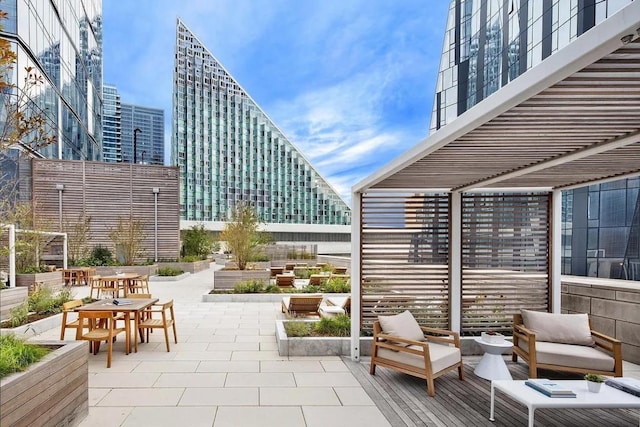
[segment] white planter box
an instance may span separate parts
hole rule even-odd
[[[495,333],[494,335],[490,335],[485,332],[482,332],[481,337],[482,340],[489,343],[498,344],[504,342],[505,338],[503,334]]]

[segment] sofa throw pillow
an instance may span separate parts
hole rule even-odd
[[[590,332],[588,314],[563,314],[549,313],[527,310],[521,310],[524,326],[532,331],[536,334],[536,341],[540,341],[590,346],[595,343]]]
[[[419,341],[424,341],[424,334],[419,325],[409,310],[405,310],[404,312],[397,315],[385,316],[379,316],[378,318],[384,334],[392,335],[408,339]]]

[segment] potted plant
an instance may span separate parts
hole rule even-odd
[[[584,378],[587,382],[587,386],[589,391],[594,393],[598,393],[599,392],[603,382],[606,380],[603,376],[597,374],[587,373],[584,377]]]

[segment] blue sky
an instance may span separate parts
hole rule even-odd
[[[103,4],[104,24],[104,83],[118,86],[123,102],[165,109],[167,161],[170,148],[171,124],[172,75],[176,18],[180,17],[231,74],[340,194],[348,201],[352,186],[427,136],[448,8],[449,0],[141,0],[135,1],[105,0]]]

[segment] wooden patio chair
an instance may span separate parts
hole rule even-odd
[[[282,300],[282,313],[286,313],[287,317],[310,316],[320,316],[319,309],[323,298],[323,294],[295,294],[297,295],[285,296]]]
[[[345,267],[334,267],[332,273],[335,274],[341,275],[342,274],[346,274],[347,270],[347,268]]]
[[[327,300],[327,305],[330,306],[334,306],[339,307],[343,309],[346,314],[350,313],[351,298],[350,296],[342,297],[335,296],[333,297],[328,297]]]
[[[377,365],[421,378],[426,379],[428,396],[435,396],[434,379],[457,368],[459,379],[463,381],[463,372],[459,334],[453,331],[424,327],[420,327],[413,316],[408,310],[398,315],[392,316],[379,316],[378,321],[373,322],[374,333],[370,369],[370,374],[374,376]]]
[[[146,317],[139,323],[138,327],[142,330],[146,330],[146,341],[149,342],[149,331],[156,328],[160,328],[164,329],[164,334],[167,352],[170,351],[168,332],[169,327],[172,327],[175,344],[177,341],[177,336],[174,311],[173,306],[173,300],[167,301],[169,302],[164,303],[156,309],[146,310],[144,314]]]
[[[117,317],[113,311],[80,311],[78,321],[85,326],[77,328],[76,340],[86,340],[90,342],[89,350],[93,352],[94,355],[98,353],[101,341],[106,341],[108,346],[107,363],[107,368],[111,368],[113,342],[115,337],[120,333],[129,333],[129,328],[126,324],[124,328],[117,328],[116,323]],[[128,354],[128,349],[125,344],[125,353]]]
[[[149,285],[149,278],[146,274],[138,277],[129,281],[128,288],[126,293],[130,294],[137,293],[150,294]]]
[[[295,286],[295,276],[291,274],[280,274],[276,275],[276,285],[281,288],[294,288]]]
[[[83,305],[83,301],[80,299],[76,299],[63,303],[62,308],[62,322],[61,329],[60,340],[64,340],[65,333],[67,328],[77,329],[81,326],[79,320],[76,316],[75,320],[68,321],[68,313],[75,313],[75,309]]]

